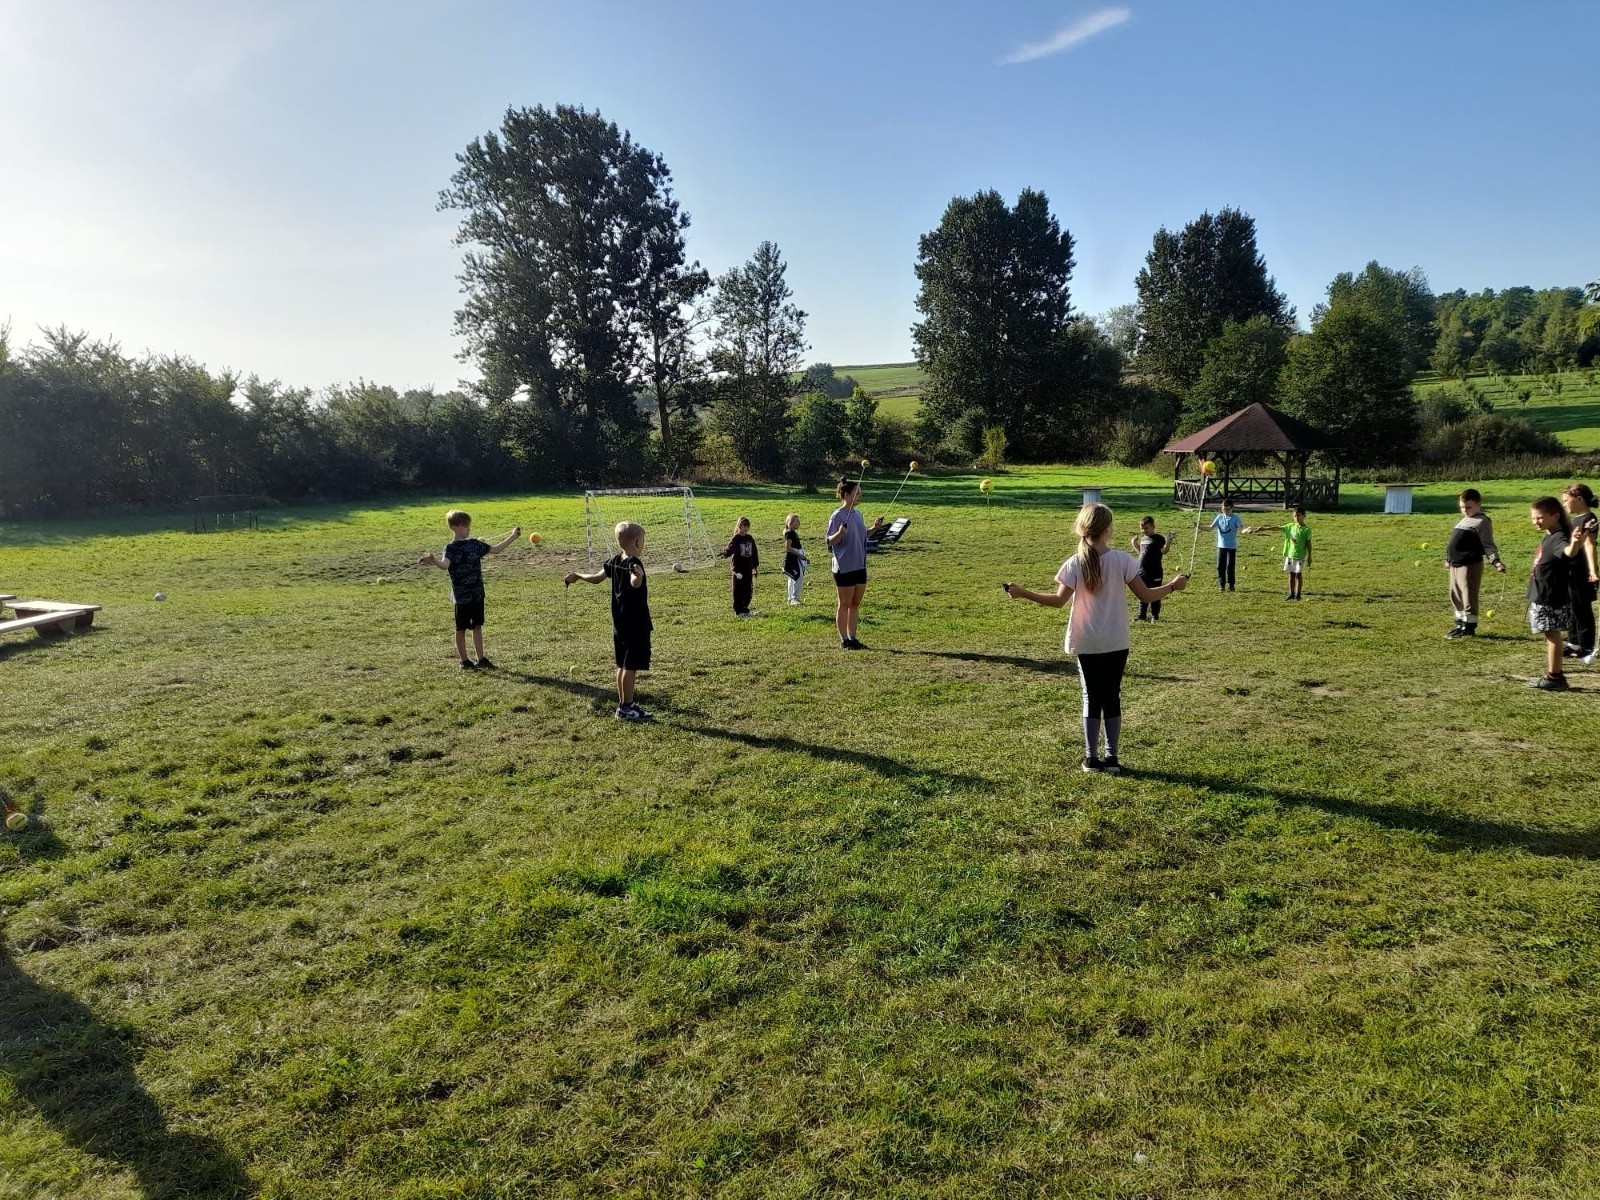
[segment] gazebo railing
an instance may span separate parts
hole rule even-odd
[[[1239,504],[1263,504],[1287,508],[1299,504],[1311,508],[1336,508],[1338,501],[1338,482],[1333,479],[1314,478],[1286,480],[1281,476],[1229,476],[1225,483],[1216,477],[1205,487],[1204,496],[1207,505],[1220,504],[1223,499],[1230,499]],[[1193,509],[1201,506],[1203,480],[1175,479],[1173,489],[1174,507]]]

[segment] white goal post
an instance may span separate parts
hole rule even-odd
[[[686,571],[712,565],[715,561],[710,539],[693,493],[690,487],[587,489],[584,496],[587,559],[592,569],[615,553],[614,527],[621,521],[634,521],[646,529],[646,558],[669,569]]]

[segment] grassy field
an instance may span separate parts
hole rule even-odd
[[[879,412],[911,421],[916,419],[920,410],[920,397],[924,382],[923,370],[916,363],[843,366],[834,368],[839,375],[850,375],[858,384],[878,397]]]
[[[1536,425],[1553,433],[1570,448],[1581,451],[1600,449],[1600,371],[1567,371],[1554,377],[1531,376],[1477,376],[1469,381],[1493,403],[1495,410],[1525,415]],[[1428,379],[1413,385],[1419,396],[1442,389],[1461,391],[1462,385],[1455,381]],[[1559,394],[1546,382],[1547,378],[1559,380]],[[1520,399],[1520,393],[1525,390],[1532,393],[1525,405]]]
[[[279,512],[261,532],[193,536],[158,518],[0,525],[0,589],[104,604],[87,635],[0,643],[0,790],[35,814],[31,832],[0,835],[0,1197],[514,1197],[589,1196],[1569,1197],[1600,1194],[1600,842],[1583,731],[1599,711],[1600,677],[1582,670],[1568,696],[1527,691],[1540,654],[1521,617],[1527,500],[1558,482],[1482,484],[1513,572],[1478,640],[1454,643],[1439,549],[1452,521],[1451,488],[1427,488],[1413,517],[1382,516],[1378,489],[1352,488],[1350,509],[1312,518],[1316,549],[1303,603],[1283,601],[1276,532],[1243,538],[1237,595],[1197,583],[1133,638],[1120,779],[1080,774],[1076,674],[1060,652],[1064,615],[1004,599],[1001,579],[1044,587],[1067,552],[1079,482],[1108,483],[1122,538],[1145,510],[1178,536],[1169,568],[1187,563],[1191,537],[1157,476],[1101,467],[1002,474],[988,507],[969,476],[914,481],[894,509],[913,518],[905,543],[873,560],[859,655],[837,650],[822,570],[798,610],[784,607],[774,547],[781,513],[798,510],[814,557],[830,503],[775,487],[702,493],[714,536],[748,512],[767,559],[754,621],[734,620],[721,572],[652,575],[657,665],[640,690],[659,720],[637,728],[612,719],[609,623],[603,589],[558,585],[581,544],[581,503],[564,496],[474,498],[477,533],[495,537],[517,521],[546,539],[490,562],[489,674],[455,669],[442,574],[405,565],[443,540],[446,499]],[[881,511],[890,484],[870,480],[866,512]]]

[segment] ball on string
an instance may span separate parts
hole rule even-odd
[[[914,472],[918,470],[920,465],[918,461],[913,460],[909,465],[910,471]]]
[[[980,492],[987,494],[991,493],[993,489],[992,481],[988,478],[984,478],[978,484]]]
[[[1210,460],[1203,460],[1200,465],[1200,470],[1202,475],[1209,476],[1215,473],[1215,463]]]

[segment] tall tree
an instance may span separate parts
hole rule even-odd
[[[1276,403],[1279,377],[1286,358],[1289,333],[1265,316],[1256,316],[1244,322],[1226,321],[1220,334],[1206,346],[1200,376],[1189,392],[1180,427],[1187,434],[1255,403]]]
[[[1199,379],[1205,348],[1229,319],[1241,323],[1259,315],[1288,331],[1294,328],[1294,311],[1269,275],[1257,247],[1254,220],[1239,210],[1226,208],[1214,215],[1206,211],[1176,235],[1163,228],[1155,234],[1152,247],[1136,280],[1140,310],[1138,356],[1142,372],[1185,392]]]
[[[1072,236],[1053,217],[1044,193],[1025,188],[1012,208],[993,190],[951,200],[937,228],[920,239],[916,273],[921,285],[916,305],[924,317],[911,329],[916,355],[928,378],[922,407],[931,418],[949,428],[959,421],[1004,427],[1012,451],[1025,458],[1047,453],[1043,434],[1062,425],[1061,410],[1072,402],[1058,371],[1066,333],[1073,321],[1068,284],[1074,264]]]
[[[786,280],[786,265],[776,244],[764,240],[748,262],[718,278],[712,308],[716,323],[709,356],[714,368],[723,373],[712,412],[717,426],[729,437],[742,465],[757,474],[771,476],[781,470],[794,418],[790,411],[791,377],[798,369],[807,346],[804,335],[805,313],[792,303],[793,292]]]
[[[598,114],[579,107],[508,109],[500,129],[477,138],[457,158],[458,168],[439,197],[439,208],[463,213],[455,244],[468,248],[460,276],[467,299],[456,315],[457,330],[498,394],[523,393],[539,414],[544,432],[569,452],[569,473],[586,476],[633,472],[641,462],[646,426],[633,398],[642,338],[687,303],[698,268],[685,266],[682,238],[689,221],[671,194],[671,176],[664,161]]]
[[[1323,308],[1311,332],[1290,342],[1280,388],[1282,406],[1288,412],[1335,435],[1353,464],[1408,462],[1419,432],[1417,404],[1409,385],[1412,374],[1412,346],[1381,307],[1360,296],[1346,296]]]
[[[1382,267],[1377,261],[1370,261],[1359,275],[1343,272],[1336,276],[1327,289],[1327,302],[1312,312],[1314,325],[1326,307],[1345,299],[1361,299],[1375,312],[1384,314],[1408,346],[1414,371],[1426,368],[1439,338],[1439,327],[1435,317],[1435,300],[1425,274],[1419,266],[1406,271]]]

